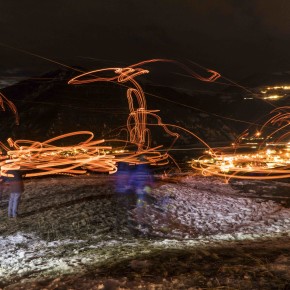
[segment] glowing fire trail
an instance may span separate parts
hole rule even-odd
[[[150,116],[157,120],[157,125],[163,128],[165,132],[174,138],[169,150],[179,137],[179,134],[175,133],[168,129],[169,124],[167,125],[163,123],[160,117],[156,114],[159,110],[148,110],[145,95],[140,85],[135,79],[138,76],[148,73],[150,71],[137,67],[145,64],[159,61],[175,63],[194,77],[202,81],[212,82],[221,76],[218,73],[208,69],[209,77],[203,77],[197,74],[183,64],[171,60],[161,59],[154,59],[135,64],[125,68],[108,68],[96,70],[82,74],[69,81],[69,84],[82,84],[100,81],[113,81],[122,84],[128,84],[127,97],[129,108],[129,116],[127,120],[127,129],[129,133],[129,143],[137,146],[136,153],[121,154],[112,154],[112,147],[100,145],[106,141],[104,140],[92,141],[93,137],[93,133],[88,131],[74,132],[56,137],[43,142],[24,140],[13,141],[12,139],[8,139],[9,146],[14,149],[12,150],[0,142],[1,147],[7,151],[7,158],[2,158],[0,165],[2,170],[2,174],[5,175],[9,169],[16,167],[29,172],[26,176],[40,176],[50,174],[82,174],[89,170],[93,171],[114,173],[117,170],[116,163],[120,161],[131,163],[149,163],[155,165],[162,165],[167,164],[170,157],[169,152],[161,153],[158,151],[163,145],[151,148],[151,138],[150,131],[147,127],[147,118]],[[53,146],[54,142],[76,135],[90,135],[85,141],[79,144],[63,147]],[[15,106],[3,96],[3,98],[12,110],[17,114]],[[111,77],[95,76],[107,72],[112,73]],[[118,142],[123,142],[128,143],[128,141],[118,140]],[[143,160],[140,161],[141,154]],[[144,161],[144,154],[146,157]]]
[[[268,125],[275,126],[279,126],[272,133],[268,135],[267,140],[275,138],[271,143],[265,144],[265,140],[260,146],[265,146],[264,149],[259,149],[256,153],[246,154],[225,154],[221,152],[217,152],[213,149],[209,150],[209,155],[201,157],[197,160],[192,161],[191,167],[202,172],[202,174],[209,175],[215,175],[224,177],[228,182],[231,178],[240,179],[257,179],[261,180],[266,179],[275,179],[290,178],[290,144],[289,139],[290,133],[287,129],[290,124],[290,109],[289,105],[284,107],[277,108],[272,111],[275,115],[266,122],[258,133],[259,136]],[[239,144],[235,144],[236,148],[238,148]]]
[[[129,133],[129,141],[134,144],[136,144],[138,148],[137,153],[143,153],[150,148],[151,142],[150,130],[147,127],[147,123],[148,115],[156,119],[159,126],[163,127],[166,133],[175,138],[174,139],[169,149],[171,148],[179,137],[179,134],[175,133],[168,129],[167,125],[163,124],[161,118],[156,113],[160,110],[147,110],[146,98],[144,92],[139,84],[135,79],[138,76],[149,73],[149,71],[141,68],[139,66],[149,63],[156,62],[168,62],[177,64],[191,75],[202,81],[213,82],[221,75],[211,70],[207,71],[211,74],[208,78],[200,76],[184,65],[175,61],[164,59],[152,59],[135,64],[125,68],[110,68],[94,70],[80,75],[72,79],[67,83],[72,84],[85,84],[94,82],[105,81],[121,83],[121,84],[126,83],[131,84],[131,87],[128,87],[127,94],[128,103],[130,112],[127,121],[127,129]],[[111,77],[100,76],[105,73],[112,73]],[[158,156],[162,162],[165,159],[165,155]],[[158,161],[155,157],[154,165],[158,163]]]

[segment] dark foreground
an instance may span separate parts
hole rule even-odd
[[[148,211],[148,215],[156,215],[150,226],[157,227],[150,232],[138,231],[133,215],[128,216],[128,210],[134,211],[134,199],[128,201],[126,197],[115,194],[112,177],[101,176],[71,179],[63,178],[26,180],[26,192],[21,202],[19,219],[13,220],[6,218],[7,193],[1,205],[0,234],[0,289],[146,289],[267,289],[290,290],[290,245],[288,203],[290,195],[288,184],[272,183],[247,182],[225,185],[218,180],[192,176],[186,179],[177,177],[164,181],[158,181],[154,190],[157,194],[155,198],[165,190],[169,190],[176,198],[193,196],[193,203],[197,204],[198,193],[203,192],[212,197],[222,209],[216,213],[228,213],[225,201],[248,202],[243,208],[238,208],[236,213],[242,214],[241,224],[247,219],[251,224],[229,229],[234,220],[229,219],[223,228],[222,238],[212,235],[210,228],[208,233],[204,232],[201,239],[195,237],[195,230],[188,240],[184,235],[189,228],[181,225],[186,219],[177,220],[176,213],[187,215],[191,213],[188,207],[189,199],[173,200],[171,205],[183,203],[183,207],[164,216],[160,207],[159,217],[156,211]],[[209,199],[206,194],[203,208],[207,209],[196,223],[212,219],[212,207],[207,208]],[[275,210],[269,217],[265,213],[272,204],[267,202],[276,198],[278,203],[272,205]],[[172,228],[181,230],[178,235],[172,236]],[[212,220],[224,219],[215,215]],[[150,208],[155,207],[153,198]],[[259,215],[259,220],[254,219]]]
[[[231,243],[226,246],[208,247],[203,247],[192,250],[184,249],[157,250],[153,253],[140,255],[124,260],[112,260],[101,266],[95,268],[87,269],[86,273],[70,275],[65,275],[48,279],[36,279],[32,282],[19,282],[3,288],[6,289],[128,289],[236,289],[281,289],[285,290],[290,289],[290,238],[281,238],[271,240],[251,242],[241,242]]]

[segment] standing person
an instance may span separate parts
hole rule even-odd
[[[9,175],[7,179],[9,187],[10,197],[9,195],[8,213],[8,217],[13,217],[13,218],[17,217],[18,211],[18,207],[21,194],[24,190],[24,186],[21,173],[19,169],[15,169],[11,170],[6,171]]]

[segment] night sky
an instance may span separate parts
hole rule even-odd
[[[6,47],[8,46],[27,51],[70,66],[79,65],[98,69],[98,60],[106,60],[109,66],[132,63],[151,58],[165,58],[194,61],[235,80],[239,80],[255,72],[290,71],[290,0],[149,0],[145,1],[131,0],[108,0],[104,1],[90,0],[59,0],[43,1],[29,0],[21,1],[13,0],[1,1],[0,33],[1,37],[0,56],[1,54],[0,71],[2,82],[14,77],[39,74],[59,66],[46,60]]]

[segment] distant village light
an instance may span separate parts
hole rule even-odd
[[[290,85],[275,85],[277,86],[273,86],[263,87],[260,91],[260,93],[264,95],[263,98],[263,99],[270,100],[277,100],[287,96],[290,91]]]
[[[280,99],[284,97],[284,95],[271,95],[263,97],[263,99],[267,99],[274,100]]]

